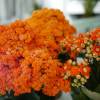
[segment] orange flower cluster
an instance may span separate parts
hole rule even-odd
[[[90,57],[95,57],[100,56],[100,46],[99,48],[100,44],[100,28],[96,28],[98,29],[95,29],[89,32],[82,34],[68,36],[62,41],[61,42],[62,47],[66,48],[67,52],[70,53],[72,59],[73,57],[73,59],[76,58],[76,55],[77,57],[79,53],[85,53],[85,56],[89,57],[92,58]],[[88,54],[91,56],[86,55]]]
[[[100,52],[99,51],[99,45],[97,45],[99,41],[100,34],[100,29],[97,29],[89,33],[76,36],[73,33],[76,31],[74,27],[70,25],[63,15],[59,10],[49,9],[44,9],[34,12],[33,15],[28,19],[15,21],[15,22],[8,25],[1,25],[0,28],[0,82],[0,94],[4,95],[8,92],[13,91],[15,95],[19,95],[25,93],[29,93],[33,90],[37,91],[41,91],[45,94],[49,96],[54,96],[61,91],[63,91],[67,92],[71,90],[71,86],[76,87],[77,87],[81,86],[85,84],[90,75],[90,70],[91,70],[88,64],[89,60],[90,62],[90,54],[91,52],[93,56],[92,57],[96,58],[98,61]],[[80,56],[78,56],[81,52],[84,53],[85,51],[85,55],[84,59],[78,58]],[[65,62],[62,62],[63,58],[65,58]],[[69,56],[66,60],[67,55],[69,55]],[[89,56],[87,56],[87,53],[89,53]],[[89,52],[90,49],[90,53]]]
[[[90,70],[91,72],[90,64],[93,64],[95,61],[100,62],[100,28],[97,28],[89,32],[83,34],[73,35],[69,36],[69,34],[62,42],[61,40],[61,45],[64,49],[63,53],[64,52],[66,51],[70,56],[70,59],[66,62],[65,63],[64,68],[66,72],[65,74],[65,78],[67,78],[71,76],[72,77],[71,84],[74,87],[78,87],[84,85],[89,77],[90,77]]]
[[[32,17],[31,17],[28,19],[26,21],[27,24],[32,27],[33,30],[36,37],[35,38],[35,42],[36,46],[42,47],[46,46],[44,47],[47,47],[50,52],[55,55],[59,52],[59,48],[60,50],[58,43],[59,45],[60,41],[64,39],[68,34],[72,34],[76,32],[76,30],[73,26],[69,24],[68,20],[66,20],[63,14],[63,13],[58,10],[52,9],[48,9],[44,8],[46,9],[40,10],[42,11],[38,10],[34,12],[33,11]]]
[[[33,88],[36,92],[42,90],[44,94],[55,96],[59,91],[64,90],[69,91],[70,85],[69,81],[64,80],[58,76],[58,68],[62,66],[62,65],[58,59],[58,54],[60,51],[60,41],[65,38],[66,34],[72,34],[75,32],[75,28],[69,24],[69,23],[65,18],[62,13],[58,10],[48,9],[43,9],[33,13],[32,17],[28,19],[15,21],[15,22],[8,25],[1,25],[0,28],[0,82],[0,94],[5,95],[6,93],[7,92],[14,91],[14,95],[17,95],[25,93],[30,93]],[[66,83],[68,83],[67,87]]]

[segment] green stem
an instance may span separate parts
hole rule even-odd
[[[84,3],[85,12],[85,16],[88,17],[93,15],[93,10],[97,2],[97,0],[85,0]]]

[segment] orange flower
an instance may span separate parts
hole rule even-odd
[[[100,38],[100,28],[95,28],[97,29],[93,29],[90,33],[91,37],[92,40],[96,40]]]
[[[76,75],[80,74],[80,68],[77,67],[79,66],[72,66],[71,70],[71,74],[72,76],[76,76]]]
[[[81,69],[79,70],[81,70],[81,74],[87,78],[88,79],[90,75],[91,69],[89,66],[86,66],[80,65]]]
[[[33,30],[35,34],[35,38],[36,36],[35,41],[36,45],[40,47],[40,46],[44,47],[44,46],[48,48],[53,55],[54,53],[54,55],[60,51],[59,47],[60,41],[64,39],[66,35],[72,34],[76,31],[74,27],[73,26],[69,24],[68,20],[65,20],[65,18],[63,14],[59,10],[49,9],[43,9],[41,10],[37,10],[35,13],[34,11],[32,17],[28,18],[26,21],[26,22]]]
[[[94,45],[93,48],[93,53],[99,56],[100,56],[100,46]]]
[[[71,89],[70,84],[70,80],[61,80],[60,83],[61,81],[60,86],[61,90],[66,92],[70,92]]]

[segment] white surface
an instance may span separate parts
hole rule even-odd
[[[99,13],[100,15],[100,0],[95,7],[94,9],[94,13]]]
[[[66,4],[66,9],[65,9],[67,13],[72,14],[84,14],[84,10],[83,3],[79,1],[73,0],[71,1],[70,2]]]
[[[2,20],[6,18],[6,12],[4,12],[5,10],[5,4],[4,0],[0,0],[0,20]]]
[[[43,0],[43,4],[42,2],[43,6],[43,7],[56,8],[60,9],[61,10],[65,13],[70,14],[74,14],[72,15],[77,14],[84,14],[85,12],[83,2],[85,0]],[[99,13],[100,15],[100,1],[98,1],[98,2],[94,9],[94,13],[97,14]]]
[[[64,9],[63,5],[64,1],[65,0],[43,0],[43,7],[54,8],[55,8],[59,9],[63,11]]]

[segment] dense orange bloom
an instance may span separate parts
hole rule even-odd
[[[56,95],[59,91],[64,90],[64,87],[66,87],[66,84],[62,81],[61,83],[61,80],[62,79],[63,80],[63,77],[60,79],[59,76],[62,76],[58,72],[58,68],[62,65],[58,59],[57,58],[61,45],[60,46],[60,41],[64,39],[67,34],[72,34],[76,31],[74,27],[71,25],[69,23],[65,18],[62,13],[58,10],[48,9],[43,9],[33,13],[32,15],[33,16],[28,19],[22,20],[18,20],[10,24],[6,25],[0,25],[0,82],[1,80],[0,87],[0,94],[4,95],[8,90],[9,92],[12,90],[14,91],[14,95],[19,95],[25,93],[30,93],[32,88],[36,91],[38,91],[42,90],[44,94],[50,95],[52,96]]]
[[[50,9],[44,8],[46,9],[40,10],[36,10],[38,11],[33,12],[32,17],[30,17],[30,18],[26,20],[27,24],[32,27],[33,30],[36,35],[35,39],[37,40],[35,40],[36,42],[37,47],[38,45],[43,47],[43,46],[47,47],[50,51],[51,52],[55,55],[56,52],[59,51],[59,46],[57,45],[61,42],[60,41],[64,39],[67,35],[72,34],[76,32],[76,30],[73,26],[69,24],[68,20],[66,20],[64,16],[60,10]]]
[[[73,66],[71,69],[71,75],[74,76],[81,74],[80,73],[80,68],[77,67],[79,66]]]

